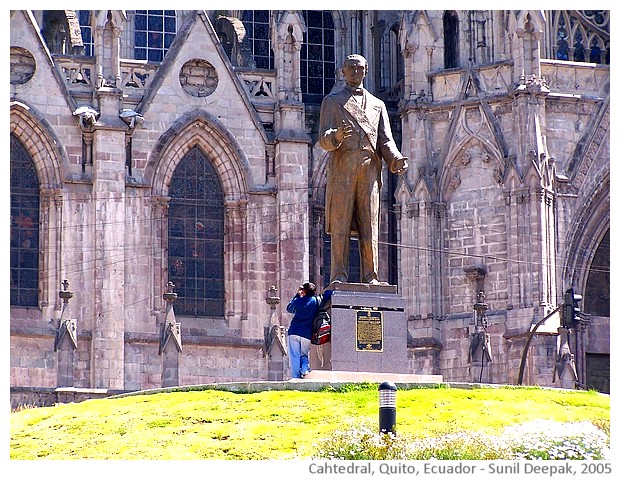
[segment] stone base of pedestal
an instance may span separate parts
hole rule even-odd
[[[405,300],[396,293],[396,287],[389,285],[376,285],[343,283],[332,285],[334,292],[331,299],[330,313],[332,324],[331,343],[319,347],[312,345],[309,364],[313,370],[408,374],[407,341],[407,321],[404,311]]]

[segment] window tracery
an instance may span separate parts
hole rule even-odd
[[[14,306],[38,306],[39,254],[39,181],[33,160],[21,142],[12,133],[11,137],[10,164],[10,265],[10,304]]]
[[[553,58],[559,60],[596,63],[603,64],[609,64],[609,50],[610,46],[609,25],[609,11],[601,10],[588,10],[578,11],[551,11],[553,39]]]

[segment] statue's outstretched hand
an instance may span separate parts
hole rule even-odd
[[[405,173],[408,168],[408,157],[404,157],[399,159],[395,159],[391,162],[390,169],[391,172],[394,173],[401,175]]]

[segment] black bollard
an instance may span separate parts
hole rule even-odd
[[[379,387],[379,401],[380,405],[379,412],[379,425],[380,433],[395,433],[396,417],[396,392],[397,388],[395,384],[391,382],[382,382]]]

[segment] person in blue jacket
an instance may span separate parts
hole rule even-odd
[[[307,282],[300,286],[296,294],[287,305],[287,312],[294,314],[288,330],[288,351],[291,373],[292,378],[303,378],[310,372],[309,353],[314,320],[320,308],[324,307],[328,300],[331,298],[332,290],[327,290],[321,295],[316,296],[316,285],[310,282]]]

